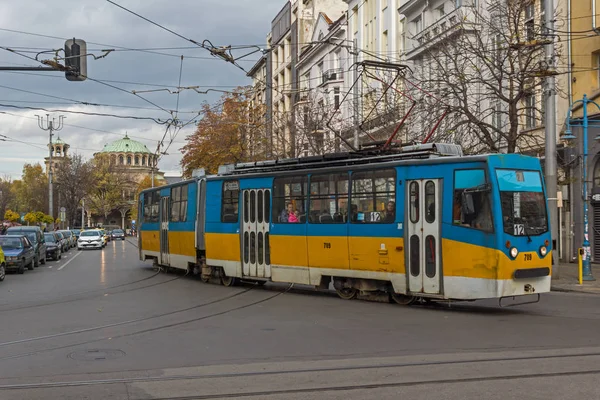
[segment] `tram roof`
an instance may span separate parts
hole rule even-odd
[[[312,169],[343,167],[359,165],[377,164],[398,161],[420,161],[443,158],[448,159],[464,158],[461,145],[442,143],[432,143],[430,144],[420,144],[402,147],[394,148],[384,152],[367,148],[356,152],[344,152],[297,158],[280,159],[223,165],[219,167],[218,176],[225,176],[270,173]]]

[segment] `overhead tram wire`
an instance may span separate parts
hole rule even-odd
[[[127,93],[131,94],[143,100],[159,109],[164,111],[171,115],[173,114],[164,108],[159,106],[151,101],[139,95],[108,83],[103,82],[86,76],[86,78],[90,80],[115,89]],[[7,51],[29,59],[39,63],[41,62],[35,58],[22,54],[11,49],[6,47],[0,46],[0,48]]]

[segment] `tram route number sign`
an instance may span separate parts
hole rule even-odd
[[[521,236],[525,235],[525,228],[523,224],[514,224],[514,235],[517,236]]]

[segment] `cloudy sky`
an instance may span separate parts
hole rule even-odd
[[[101,56],[103,49],[116,49],[106,57],[98,60],[88,57],[88,76],[98,81],[68,82],[60,72],[0,72],[0,134],[11,139],[0,142],[0,176],[10,175],[13,179],[19,179],[24,163],[42,162],[47,155],[48,132],[39,129],[36,115],[66,116],[63,129],[57,134],[71,146],[71,152],[81,153],[88,159],[105,145],[127,134],[154,151],[165,132],[165,127],[152,121],[24,109],[28,107],[168,120],[171,116],[166,110],[176,110],[177,96],[161,89],[172,89],[179,85],[181,58],[183,54],[181,86],[199,86],[203,89],[227,90],[250,82],[244,72],[185,40],[159,28],[103,0],[26,0],[0,2],[0,46],[12,49],[32,59],[0,49],[0,66],[39,66],[35,59],[38,52],[62,48],[66,39],[74,37],[88,42],[88,52]],[[199,42],[208,39],[215,45],[264,45],[271,21],[287,0],[114,0],[119,4],[186,37]],[[185,137],[194,130],[193,124],[172,137],[173,130],[167,133],[165,144],[172,140],[172,144],[159,163],[160,169],[170,175],[180,173],[181,148],[185,143]],[[192,119],[204,101],[216,102],[220,93],[200,94],[190,90],[180,93],[178,118],[186,122]],[[239,62],[247,71],[258,57],[254,55]],[[158,90],[139,94],[156,105],[148,103],[130,92]],[[49,59],[52,53],[39,54],[38,59]],[[101,106],[82,105],[92,102]],[[237,56],[249,50],[239,50]]]

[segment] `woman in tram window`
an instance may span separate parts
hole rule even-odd
[[[391,223],[395,221],[395,202],[390,200],[387,204],[385,214],[385,216],[383,220],[384,223]]]

